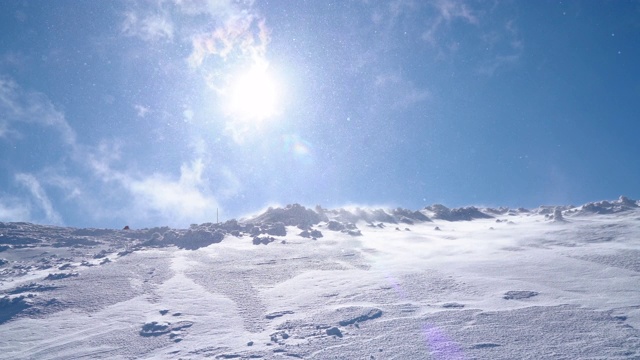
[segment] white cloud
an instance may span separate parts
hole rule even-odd
[[[427,89],[418,88],[413,82],[403,77],[398,73],[386,73],[376,76],[374,83],[376,90],[384,94],[393,94],[393,96],[383,96],[383,98],[392,99],[394,101],[390,104],[391,108],[398,109],[398,108],[403,109],[409,107],[414,104],[428,100],[431,96],[431,92]]]
[[[436,16],[430,20],[428,29],[422,34],[422,39],[426,41],[433,46],[437,47],[440,46],[440,41],[443,25],[448,25],[455,20],[461,20],[467,23],[477,25],[479,24],[479,20],[476,14],[464,2],[457,0],[439,0],[431,3],[432,7],[436,9]]]
[[[490,76],[494,74],[498,69],[516,64],[520,59],[521,53],[515,53],[508,55],[496,55],[491,59],[483,63],[478,69],[478,73]]]
[[[5,198],[0,197],[0,221],[5,222],[16,222],[21,221],[28,222],[32,221],[29,206],[25,203],[15,198]]]
[[[159,13],[140,14],[133,11],[129,11],[124,14],[124,20],[121,26],[121,32],[127,36],[137,37],[147,41],[151,41],[166,40],[171,41],[174,37],[174,25],[168,14],[164,13],[157,14]]]
[[[54,107],[54,106],[44,94],[37,92],[28,92],[19,87],[14,81],[6,77],[0,76],[0,137],[13,133],[15,135],[19,134],[16,130],[11,128],[11,124],[20,122],[53,127],[58,130],[64,143],[72,147],[76,147],[76,133],[67,122],[63,114]]]
[[[524,44],[514,20],[508,20],[504,27],[492,32],[482,39],[488,49],[499,48],[502,50],[492,52],[492,56],[488,57],[479,67],[477,71],[481,74],[491,76],[499,69],[511,67],[518,63],[524,51]]]
[[[137,104],[133,106],[137,113],[137,116],[143,118],[151,111],[149,107],[143,105]]]
[[[196,15],[207,14],[211,16],[222,16],[229,13],[234,7],[233,0],[174,0],[175,4],[182,13],[190,15]],[[252,5],[254,1],[244,1],[248,5]]]
[[[441,17],[448,22],[449,22],[457,18],[463,19],[470,23],[474,24],[478,24],[478,18],[474,13],[463,1],[457,0],[437,0],[433,4],[438,11]]]
[[[134,203],[138,213],[136,215],[146,217],[153,217],[160,216],[166,220],[179,223],[190,222],[200,222],[211,221],[214,217],[218,203],[208,192],[207,185],[203,178],[204,165],[199,159],[190,164],[182,164],[180,171],[180,176],[177,180],[158,173],[142,179],[129,179],[123,184],[131,193],[135,199]]]
[[[62,218],[55,210],[45,191],[38,180],[31,174],[20,173],[15,176],[16,181],[17,181],[28,189],[36,203],[44,213],[45,217],[44,219],[48,224],[62,225]]]
[[[126,202],[118,212],[116,217],[125,217],[130,221],[147,223],[152,222],[156,223],[160,222],[173,226],[185,226],[191,223],[212,221],[215,216],[215,212],[219,205],[209,185],[209,180],[204,174],[206,169],[203,161],[199,158],[189,163],[182,164],[179,177],[161,173],[145,174],[136,174],[131,171],[121,171],[112,168],[112,164],[119,160],[117,145],[103,143],[97,153],[88,155],[88,164],[92,167],[94,174],[107,184],[113,184],[113,191],[119,192]]]
[[[199,67],[207,57],[212,56],[219,57],[225,60],[232,54],[248,59],[255,59],[260,60],[264,59],[267,45],[270,41],[270,35],[263,18],[253,14],[244,12],[240,12],[228,18],[224,21],[223,25],[210,32],[203,33],[192,36],[192,42],[193,50],[188,59],[188,63],[195,68]]]

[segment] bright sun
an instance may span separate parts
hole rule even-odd
[[[279,93],[280,91],[278,83],[269,72],[266,65],[254,64],[248,71],[240,73],[232,78],[231,86],[227,105],[228,113],[237,120],[252,122],[259,122],[277,114],[279,110]]]

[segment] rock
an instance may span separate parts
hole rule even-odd
[[[265,231],[268,235],[277,236],[286,236],[286,231],[285,224],[281,222],[276,222],[278,223],[269,224],[265,230]]]
[[[341,231],[345,229],[345,226],[341,223],[333,220],[328,222],[328,229],[334,231]]]
[[[173,243],[180,248],[190,250],[194,250],[199,248],[208,246],[215,243],[220,243],[224,238],[224,233],[219,230],[215,230],[214,232],[204,229],[199,228],[194,230],[192,229],[187,231],[184,235],[180,236],[173,240]],[[165,240],[167,240],[167,234],[165,234]]]
[[[538,295],[540,293],[533,291],[509,291],[504,294],[503,298],[507,300],[518,300],[530,298]]]
[[[344,337],[343,336],[343,335],[339,328],[335,327],[333,327],[331,328],[326,330],[326,334],[330,336],[336,336],[340,338]]]
[[[301,226],[306,227],[317,224],[322,221],[327,221],[326,217],[321,214],[317,213],[298,204],[291,204],[283,208],[270,208],[264,213],[250,220],[255,223],[273,223],[280,222],[287,226]]]

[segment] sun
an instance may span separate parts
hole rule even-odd
[[[273,75],[269,72],[267,64],[254,64],[246,71],[240,72],[231,78],[230,90],[228,94],[227,105],[227,113],[236,120],[247,122],[259,122],[272,117],[278,114],[280,109],[280,87],[278,82]]]

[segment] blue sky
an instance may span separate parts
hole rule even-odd
[[[625,195],[638,199],[640,179],[640,3],[636,1],[334,1],[79,1],[6,1],[0,5],[0,221],[23,221],[84,227],[182,226],[214,220],[218,208],[221,220],[244,215],[273,204],[297,203],[330,207],[348,204],[399,206],[415,209],[431,204],[533,207],[544,204],[578,204]]]

